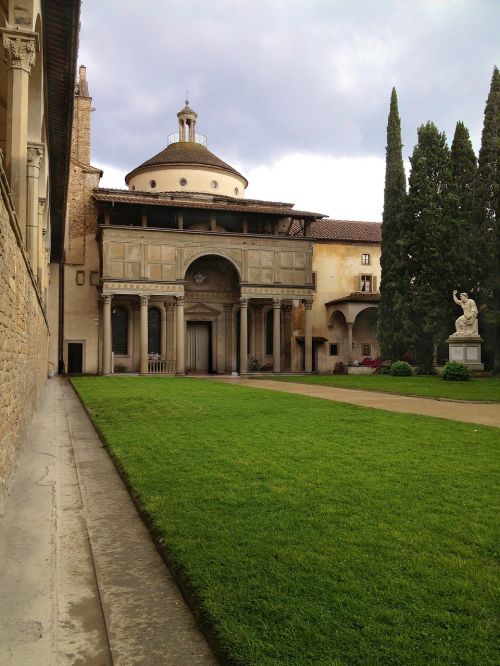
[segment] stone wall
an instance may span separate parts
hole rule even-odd
[[[0,452],[0,509],[13,472],[19,452],[24,443],[33,412],[41,397],[47,376],[48,340],[48,329],[34,278],[22,245],[19,229],[14,215],[6,178],[0,164]]]

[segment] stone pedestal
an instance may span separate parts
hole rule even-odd
[[[449,337],[447,341],[449,345],[449,360],[459,362],[467,366],[472,370],[484,370],[484,366],[481,360],[481,344],[484,340],[479,336],[457,336],[456,334]]]

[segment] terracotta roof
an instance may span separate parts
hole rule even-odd
[[[176,166],[181,165],[213,167],[230,173],[243,179],[248,186],[248,181],[236,170],[207,149],[204,145],[190,141],[183,141],[170,144],[161,152],[147,160],[127,174],[124,181],[128,184],[129,178],[138,171],[151,167],[162,166]]]
[[[205,194],[192,194],[172,192],[141,192],[137,191],[96,188],[93,192],[93,196],[96,201],[181,208],[191,208],[254,213],[264,213],[278,215],[282,217],[318,219],[322,214],[295,210],[292,204],[242,199]]]
[[[325,219],[316,219],[309,227],[308,236],[313,239],[318,240],[324,240],[342,242],[354,242],[377,243],[381,243],[381,223],[373,222],[356,221]],[[294,222],[290,231],[291,235],[302,235],[301,227],[298,222]]]
[[[380,294],[378,293],[357,292],[353,292],[347,296],[332,300],[325,304],[326,305],[351,302],[373,302],[375,303],[380,301]]]

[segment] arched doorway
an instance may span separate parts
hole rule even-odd
[[[354,347],[353,354],[353,358],[360,361],[368,357],[375,358],[379,356],[380,352],[377,337],[377,316],[378,312],[376,307],[367,307],[359,312],[355,320],[353,330],[353,343]]]
[[[240,292],[239,275],[234,265],[226,257],[208,254],[194,260],[186,270],[185,279],[186,363],[187,372],[194,373],[229,372],[236,369],[237,350],[236,339],[236,315]]]

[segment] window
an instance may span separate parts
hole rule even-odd
[[[115,354],[128,355],[128,311],[123,307],[115,307],[112,312],[112,350]]]
[[[188,181],[187,180],[186,178],[182,178],[179,180],[179,184],[182,186],[186,186]]]
[[[151,180],[149,184],[152,189],[156,188],[156,182],[155,180]]]
[[[317,287],[317,274],[316,272],[312,272],[312,282],[314,290],[316,291]]]
[[[270,309],[266,315],[265,325],[266,331],[265,329],[266,339],[266,355],[273,355],[273,309]]]
[[[332,356],[338,356],[338,343],[334,343],[329,345],[329,355]]]
[[[238,187],[235,187],[234,190],[235,195],[238,196],[239,192],[239,191]]]
[[[161,314],[159,308],[153,307],[148,309],[148,354],[161,354]]]
[[[218,181],[214,180],[213,179],[210,183],[210,187],[213,189],[217,189],[218,187]]]
[[[361,355],[364,357],[370,357],[371,353],[371,345],[368,343],[362,343],[361,346]]]
[[[371,293],[372,291],[372,275],[361,275],[360,278],[360,291],[363,292]]]
[[[85,284],[85,271],[81,270],[77,270],[76,273],[76,285],[81,286]]]
[[[361,264],[364,265],[370,265],[370,254],[366,253],[363,253],[361,256]]]
[[[99,284],[99,275],[98,271],[91,271],[90,274],[90,285],[93,286],[98,286]]]

